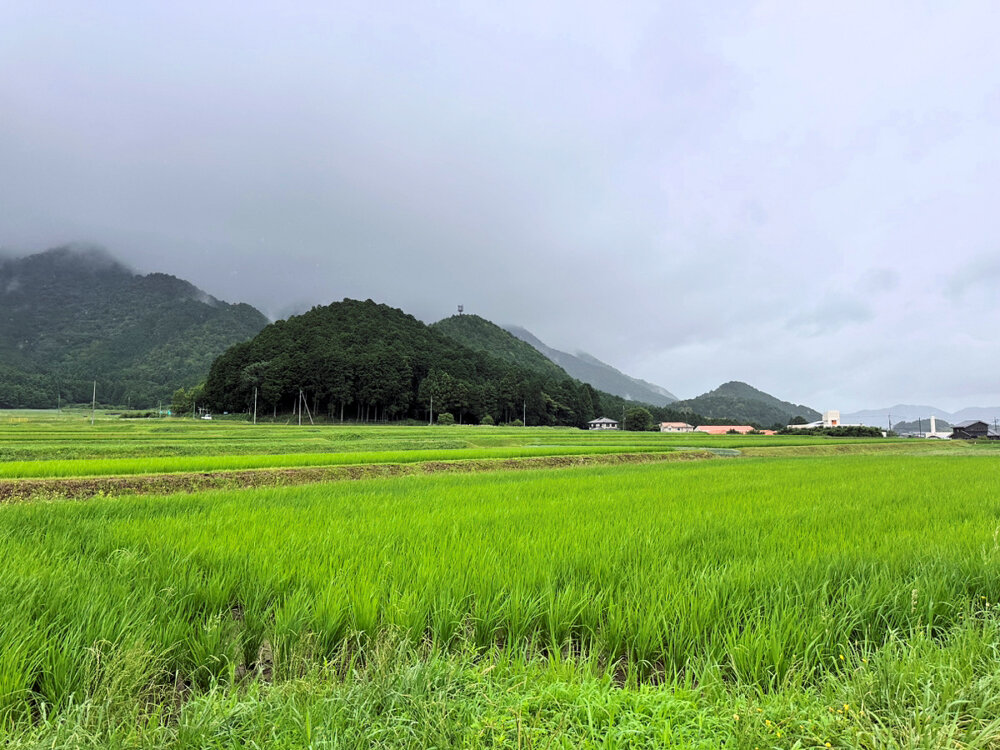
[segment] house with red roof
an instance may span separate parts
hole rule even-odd
[[[695,431],[705,433],[711,435],[724,435],[733,432],[744,434],[754,431],[754,427],[747,425],[704,425],[696,427]]]

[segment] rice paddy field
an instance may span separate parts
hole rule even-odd
[[[0,503],[0,746],[22,748],[398,748],[661,748],[997,748],[1000,740],[1000,456],[991,445],[928,441],[637,434],[534,428],[250,425],[243,423],[98,418],[93,428],[83,415],[0,413],[0,486],[44,488],[20,501]],[[235,477],[225,489],[161,493],[156,480],[205,474]],[[66,500],[59,485],[117,478],[130,488]],[[316,469],[403,466],[400,474],[319,476]],[[271,471],[309,472],[290,484],[255,486],[250,477]]]

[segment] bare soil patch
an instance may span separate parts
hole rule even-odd
[[[407,464],[379,464],[279,469],[271,469],[105,477],[0,480],[0,503],[20,502],[34,500],[84,500],[92,498],[133,494],[164,494],[207,490],[286,486],[325,482],[440,473],[463,473],[573,467],[596,465],[610,465],[702,460],[715,457],[708,451],[678,451],[666,453],[633,453],[445,461],[436,461]]]

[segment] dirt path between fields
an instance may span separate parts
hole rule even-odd
[[[677,451],[666,453],[633,453],[445,461],[398,464],[378,464],[280,469],[273,469],[102,477],[0,480],[0,504],[33,500],[66,499],[80,500],[129,494],[164,494],[207,490],[286,486],[335,481],[443,473],[467,473],[506,470],[542,469],[700,460],[715,458],[710,451]]]

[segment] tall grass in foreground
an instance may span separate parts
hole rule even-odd
[[[768,695],[825,696],[832,683],[863,690],[868,713],[878,716],[930,699],[920,691],[939,690],[957,725],[987,727],[988,702],[1000,694],[987,683],[998,660],[995,603],[1000,596],[1000,485],[995,458],[867,457],[735,462],[379,480],[350,484],[68,504],[33,504],[0,508],[0,728],[15,734],[78,712],[81,705],[101,706],[118,720],[139,705],[145,721],[162,728],[177,718],[176,696],[226,694],[247,672],[292,685],[322,667],[334,681],[366,666],[390,642],[422,664],[467,653],[466,670],[483,658],[531,678],[535,657],[578,665],[589,678],[624,683],[636,690],[663,681],[736,699],[734,714],[767,704]],[[928,688],[925,669],[942,659],[936,684]],[[785,737],[801,731],[781,717]]]

